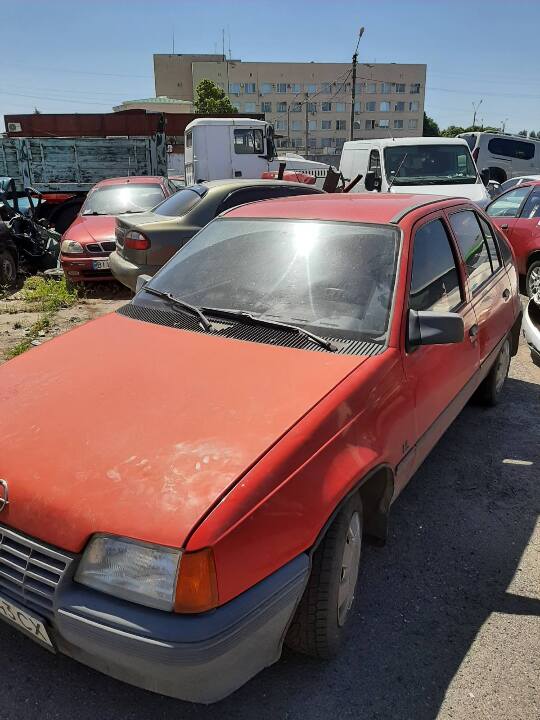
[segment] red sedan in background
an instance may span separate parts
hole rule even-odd
[[[112,279],[109,263],[109,255],[115,248],[115,235],[116,215],[140,213],[151,209],[178,189],[165,177],[134,176],[108,179],[97,183],[90,191],[77,217],[63,235],[61,247],[60,261],[67,279],[70,283],[107,280]]]
[[[525,279],[526,294],[531,297],[540,291],[540,180],[521,184],[496,198],[486,209],[487,214],[491,217],[496,226],[504,232],[515,252],[518,270],[520,277]]]

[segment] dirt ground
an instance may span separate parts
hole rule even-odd
[[[358,599],[351,620],[350,637],[338,659],[322,663],[285,650],[282,659],[221,703],[208,707],[194,706],[127,686],[60,655],[51,655],[8,626],[0,622],[0,720],[96,720],[153,720],[178,718],[184,720],[326,720],[333,717],[372,720],[537,720],[540,716],[540,369],[532,363],[523,340],[517,357],[513,361],[501,403],[491,410],[469,404],[453,423],[392,509],[389,540],[383,548],[364,547]],[[91,297],[60,314],[51,331],[59,332],[118,307],[129,298],[111,293],[104,298]],[[16,342],[33,318],[4,312],[0,314],[0,344],[5,348]]]

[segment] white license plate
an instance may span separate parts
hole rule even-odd
[[[101,270],[110,269],[110,264],[109,259],[104,259],[106,260],[94,260],[93,263],[93,269],[96,270]]]
[[[42,621],[37,617],[2,597],[0,597],[0,618],[15,626],[24,632],[37,642],[47,646],[48,649],[54,650],[54,646]]]

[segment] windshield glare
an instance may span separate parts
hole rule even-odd
[[[116,215],[126,213],[134,213],[146,211],[154,207],[163,200],[164,195],[160,186],[156,184],[121,184],[119,185],[110,185],[97,188],[89,194],[81,210],[81,215]]]
[[[440,185],[477,183],[477,172],[467,145],[412,145],[388,147],[384,150],[385,167],[387,180],[397,186],[408,185],[420,185],[433,184]]]
[[[399,238],[398,230],[387,226],[333,222],[233,218],[215,220],[200,232],[166,264],[151,282],[151,287],[173,294],[183,300],[200,307],[242,310],[271,320],[313,328],[314,332],[330,336],[350,338],[363,337],[383,343],[386,336],[395,278]],[[135,302],[162,302],[143,294]]]

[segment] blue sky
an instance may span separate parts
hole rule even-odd
[[[366,28],[360,47],[360,61],[428,63],[426,110],[443,127],[449,124],[469,125],[472,121],[473,103],[483,100],[477,116],[486,123],[498,126],[505,120],[507,132],[524,128],[540,131],[540,74],[535,60],[540,22],[540,1],[517,0],[511,3],[494,0],[387,0],[383,2],[348,2],[344,0],[270,0],[165,0],[95,0],[91,2],[52,0],[47,2],[0,0],[2,43],[2,62],[0,74],[0,114],[32,112],[36,105],[42,112],[105,112],[124,99],[148,97],[154,95],[152,53],[171,52],[174,27],[176,52],[221,52],[221,28],[230,33],[232,55],[243,60],[349,62],[360,25]]]

